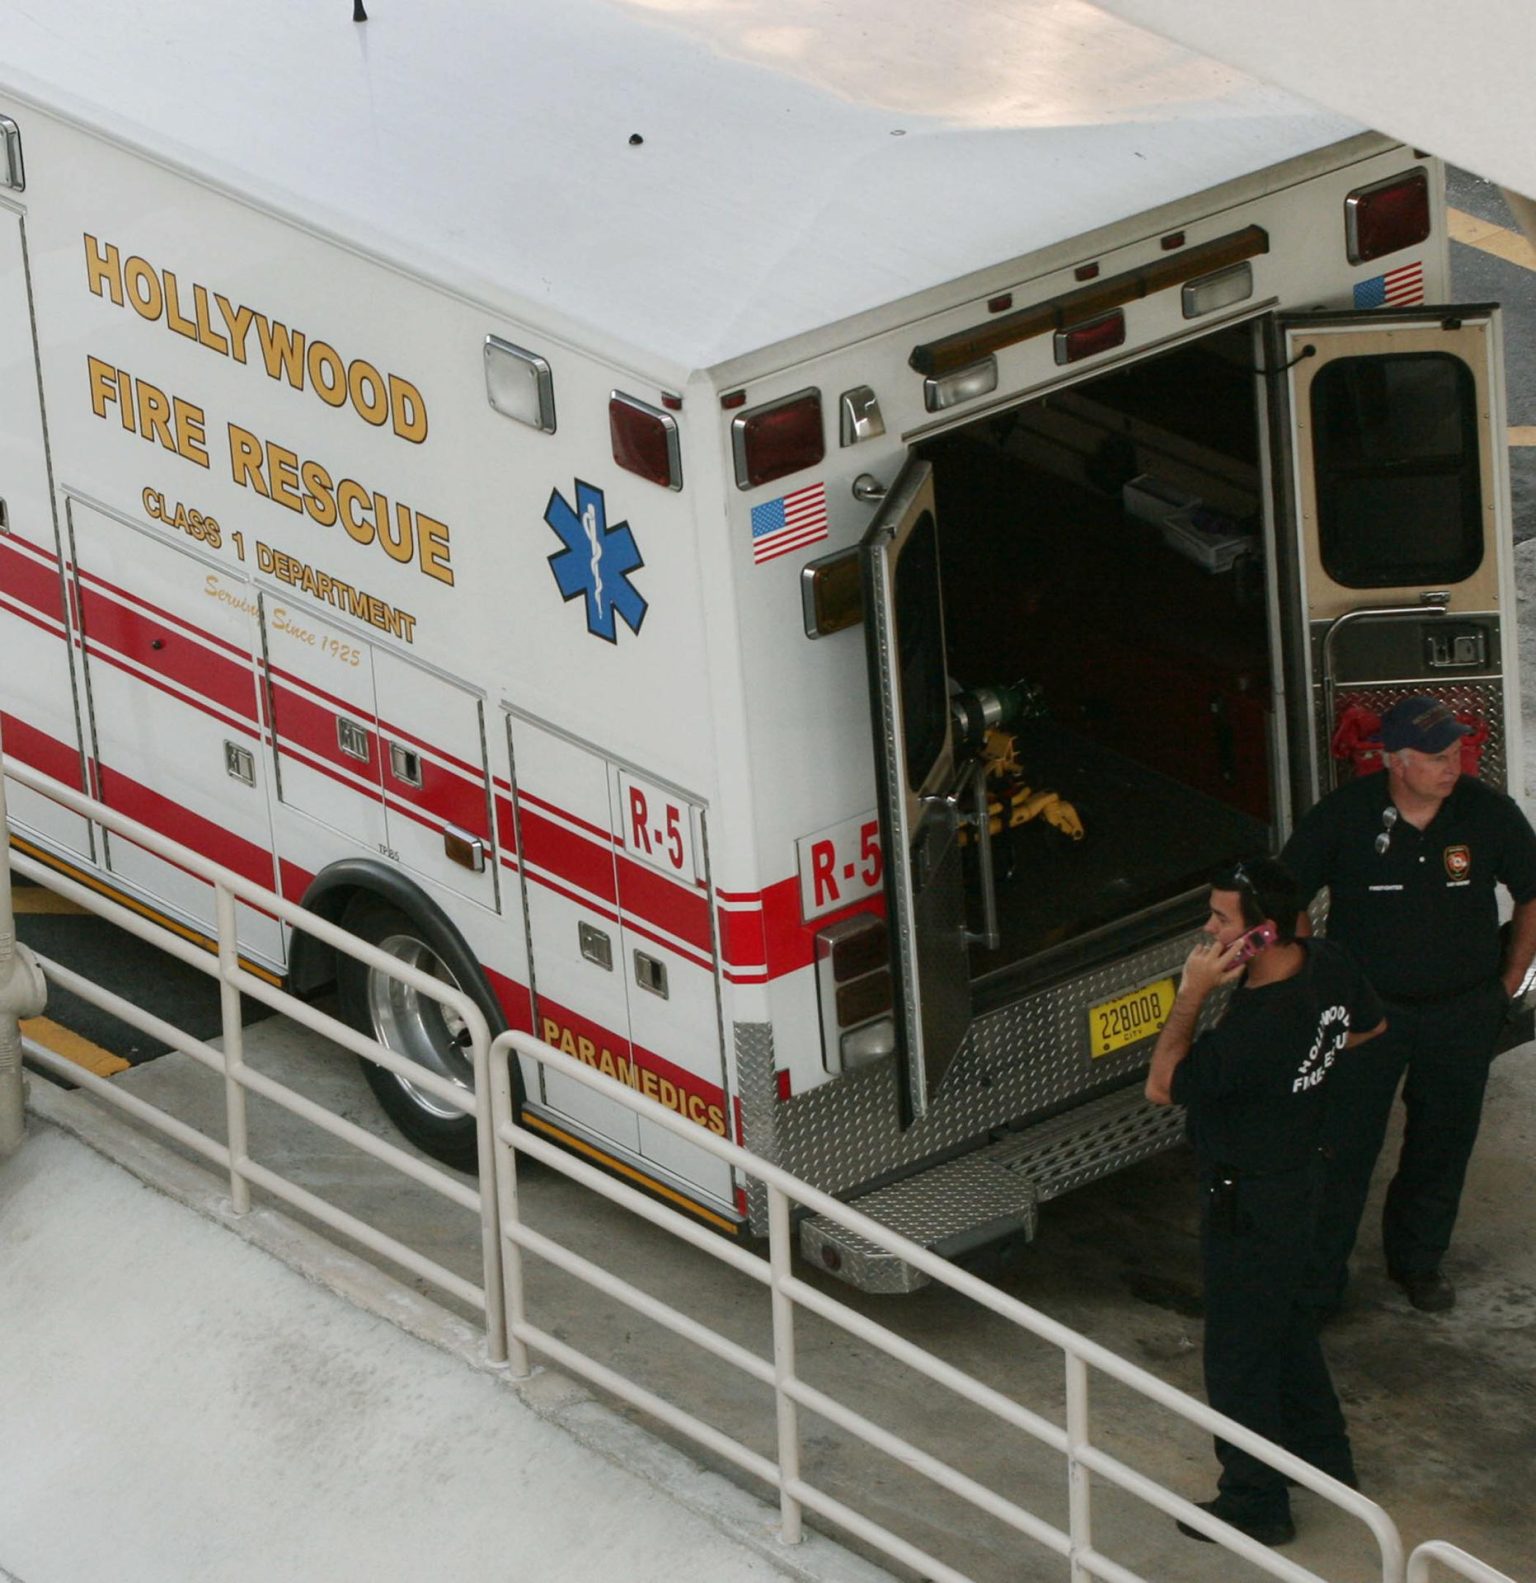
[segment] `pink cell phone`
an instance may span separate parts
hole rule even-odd
[[[1267,921],[1245,933],[1240,940],[1240,947],[1236,960],[1240,963],[1248,962],[1260,952],[1275,942],[1277,936],[1274,925]]]

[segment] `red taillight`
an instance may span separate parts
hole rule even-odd
[[[1064,365],[1101,353],[1122,345],[1125,340],[1125,323],[1123,313],[1116,311],[1090,322],[1067,330],[1056,331],[1054,338],[1054,351],[1056,364]]]
[[[609,414],[613,458],[619,466],[666,488],[678,491],[682,486],[679,437],[676,421],[668,415],[615,391],[610,398]]]
[[[807,389],[738,415],[731,424],[736,480],[739,488],[748,489],[812,466],[822,461],[825,451],[820,393],[818,389]]]
[[[1349,194],[1345,201],[1347,254],[1351,264],[1364,263],[1425,241],[1431,233],[1428,174],[1422,167]]]

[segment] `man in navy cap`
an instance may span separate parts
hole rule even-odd
[[[1442,1270],[1480,1117],[1490,1062],[1509,1007],[1536,953],[1536,834],[1514,800],[1461,771],[1461,738],[1471,730],[1437,699],[1414,695],[1397,702],[1381,718],[1384,771],[1356,778],[1327,795],[1302,818],[1281,856],[1307,898],[1329,887],[1328,936],[1355,954],[1384,1002],[1389,1030],[1343,1062],[1333,1077],[1325,1143],[1329,1158],[1311,1289],[1312,1300],[1323,1310],[1337,1309],[1344,1296],[1351,1253],[1398,1084],[1402,1080],[1405,1121],[1402,1149],[1382,1214],[1386,1270],[1416,1309],[1439,1313],[1454,1307],[1455,1289]],[[1507,941],[1500,934],[1496,887],[1503,884],[1515,903]]]

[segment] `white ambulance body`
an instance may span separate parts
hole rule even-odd
[[[46,13],[0,7],[0,671],[6,752],[464,984],[488,1009],[950,1252],[1033,1226],[1039,1202],[1169,1143],[1177,1122],[1140,1101],[1141,1073],[1215,868],[1275,845],[1335,773],[1327,748],[1336,718],[1427,686],[1485,724],[1482,773],[1504,782],[1518,759],[1497,314],[1445,308],[1447,250],[1435,162],[1067,0],[680,9],[634,0],[439,8],[382,0],[358,23],[342,0],[275,0],[236,9],[55,0]],[[762,1210],[722,1166],[608,1102],[527,1070],[528,1121],[728,1230],[753,1230]],[[17,842],[197,935],[211,920],[202,883],[18,788],[11,791]],[[384,983],[340,973],[345,1013],[440,1071],[467,1073],[456,1032]],[[376,1070],[379,1097],[410,1136],[448,1160],[468,1159],[463,1120]],[[251,910],[241,940],[251,963],[308,993],[337,968]],[[808,1221],[802,1244],[853,1281],[895,1289],[909,1275]],[[1022,698],[1011,773],[980,774],[975,721]],[[989,840],[982,789],[1004,809]]]

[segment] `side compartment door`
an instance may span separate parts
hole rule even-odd
[[[465,688],[409,662],[380,646],[373,653],[374,682],[379,714],[379,762],[384,792],[387,840],[403,865],[494,911],[497,905],[497,864],[492,830],[482,699]]]
[[[534,1032],[538,1037],[614,1077],[636,1086],[629,1022],[607,764],[598,754],[537,723],[509,714],[516,813],[534,1005]],[[542,1071],[541,1103],[633,1153],[640,1153],[639,1126],[635,1112],[545,1067]]]
[[[0,673],[4,679],[3,743],[6,754],[80,791],[84,786],[62,578],[52,510],[21,218],[0,209]],[[86,820],[19,786],[7,787],[8,811],[12,824],[87,858],[91,855],[90,826]]]
[[[262,592],[261,605],[280,801],[375,851],[388,850],[381,767],[384,748],[376,711],[372,647],[347,631],[334,628],[280,596]]]
[[[256,598],[249,582],[229,565],[217,565],[73,500],[69,503],[75,585],[98,794],[106,805],[270,889],[275,882],[263,720],[256,662]],[[204,881],[117,835],[104,837],[108,869],[209,929],[213,923],[213,892]],[[236,917],[240,945],[272,962],[283,961],[281,926],[275,917],[239,904]]]
[[[1306,640],[1295,651],[1291,672],[1292,740],[1312,750],[1296,756],[1293,805],[1304,808],[1352,773],[1348,760],[1335,757],[1330,745],[1342,722],[1352,730],[1409,693],[1430,693],[1485,730],[1480,767],[1484,779],[1519,790],[1518,700],[1510,697],[1514,676],[1513,577],[1501,338],[1498,311],[1490,307],[1436,307],[1390,312],[1342,313],[1280,319],[1276,331],[1272,365],[1286,368],[1300,622]]]
[[[716,1136],[728,1136],[729,1126],[707,857],[706,810],[675,792],[610,763],[611,794],[616,812],[616,866],[621,919],[620,936],[629,1006],[629,1028],[641,1090]],[[728,1204],[731,1196],[731,1169],[725,1162],[649,1121],[639,1121],[640,1153]]]
[[[897,982],[897,1023],[904,1056],[904,1122],[923,1114],[967,1033],[970,1015],[963,851],[959,839],[962,780],[953,745],[940,577],[938,532],[931,466],[910,461],[887,496],[863,543],[867,643],[871,681],[881,833],[885,853],[888,914],[893,923],[892,966]]]

